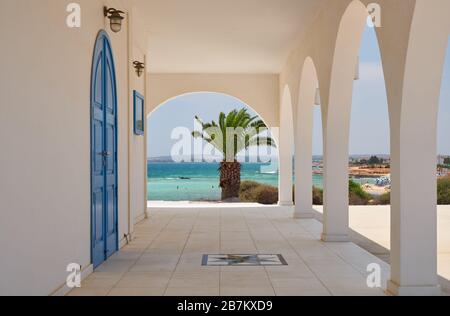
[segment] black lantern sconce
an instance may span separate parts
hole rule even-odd
[[[141,77],[143,73],[145,68],[145,64],[141,62],[137,61],[134,61],[133,63],[136,73],[138,77]]]
[[[125,13],[124,12],[113,8],[109,8],[105,6],[104,9],[104,16],[108,18],[110,21],[110,27],[113,32],[117,33],[121,31],[122,26],[122,22],[125,18],[121,15]]]

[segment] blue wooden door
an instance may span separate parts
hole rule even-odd
[[[102,263],[118,249],[118,207],[117,198],[118,194],[117,177],[117,99],[115,70],[113,57],[109,39],[106,33],[102,31],[98,36],[95,47],[92,70],[91,105],[91,189],[92,261],[95,268]]]

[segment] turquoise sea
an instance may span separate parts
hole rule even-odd
[[[148,162],[148,200],[153,201],[202,201],[219,200],[221,193],[219,186],[219,174],[218,172],[219,164],[209,163],[183,163],[161,162]],[[270,165],[254,163],[243,163],[241,175],[242,181],[251,180],[278,187],[278,173],[274,170],[270,170]],[[322,175],[313,175],[313,181],[315,186],[322,187]]]
[[[184,163],[162,162],[148,162],[148,201],[215,201],[220,200],[221,192],[219,186],[219,164],[209,163]],[[243,163],[241,175],[242,181],[250,180],[278,187],[278,174],[276,170],[271,170],[270,164],[248,163]],[[319,188],[323,188],[323,176],[320,174],[313,174],[313,185]],[[362,179],[352,179],[360,184],[369,183],[375,183],[375,179],[360,178]]]

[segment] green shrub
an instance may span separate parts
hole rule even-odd
[[[313,205],[323,205],[323,189],[318,188],[314,187],[313,188]]]
[[[268,205],[277,204],[279,199],[278,193],[278,189],[274,187],[266,185],[262,185],[258,187],[253,191],[254,193],[255,199],[257,203]]]
[[[362,199],[370,199],[371,197],[369,194],[364,191],[361,185],[357,183],[352,180],[350,180],[349,183],[349,193],[351,193],[361,198]]]
[[[240,190],[240,200],[243,202],[255,202],[254,199],[254,190],[261,185],[260,183],[253,181],[245,181],[241,183]]]
[[[437,190],[438,194],[437,199],[438,199],[437,203],[440,205],[450,205],[450,177],[446,177],[438,179]]]
[[[278,203],[278,189],[274,187],[268,185],[262,184],[252,181],[245,181],[241,183],[240,194],[240,198],[241,202],[256,203],[265,204],[269,205]]]
[[[372,196],[364,191],[361,185],[351,180],[349,182],[349,204],[352,205],[367,205],[372,198]]]
[[[241,202],[257,203],[264,204],[277,204],[278,200],[278,188],[252,181],[245,181],[241,183],[240,194],[240,198]],[[371,204],[380,205],[388,205],[390,202],[390,194],[388,193],[376,198],[373,197],[364,191],[361,185],[353,181],[349,181],[349,205],[367,205]],[[312,192],[313,196],[313,205],[323,205],[323,190],[319,188],[314,187]],[[448,193],[447,197],[450,202],[450,194]],[[449,178],[448,183],[450,189],[450,180]],[[450,192],[448,188],[447,191]]]
[[[391,200],[390,196],[390,192],[388,192],[384,194],[379,196],[376,196],[374,202],[375,205],[390,205]]]

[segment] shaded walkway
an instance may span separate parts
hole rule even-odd
[[[381,289],[369,289],[366,284],[367,274],[366,269],[369,263],[379,263],[382,267],[384,281],[389,277],[389,266],[379,259],[352,243],[325,243],[318,241],[322,230],[321,224],[315,220],[292,220],[292,210],[264,208],[200,208],[173,210],[152,210],[149,218],[137,225],[135,240],[97,269],[83,284],[83,288],[72,291],[70,295],[134,295],[203,296],[212,295],[233,296],[268,295],[384,295]],[[265,267],[203,267],[201,263],[203,254],[249,254],[249,253],[272,254],[282,254],[289,266]]]

